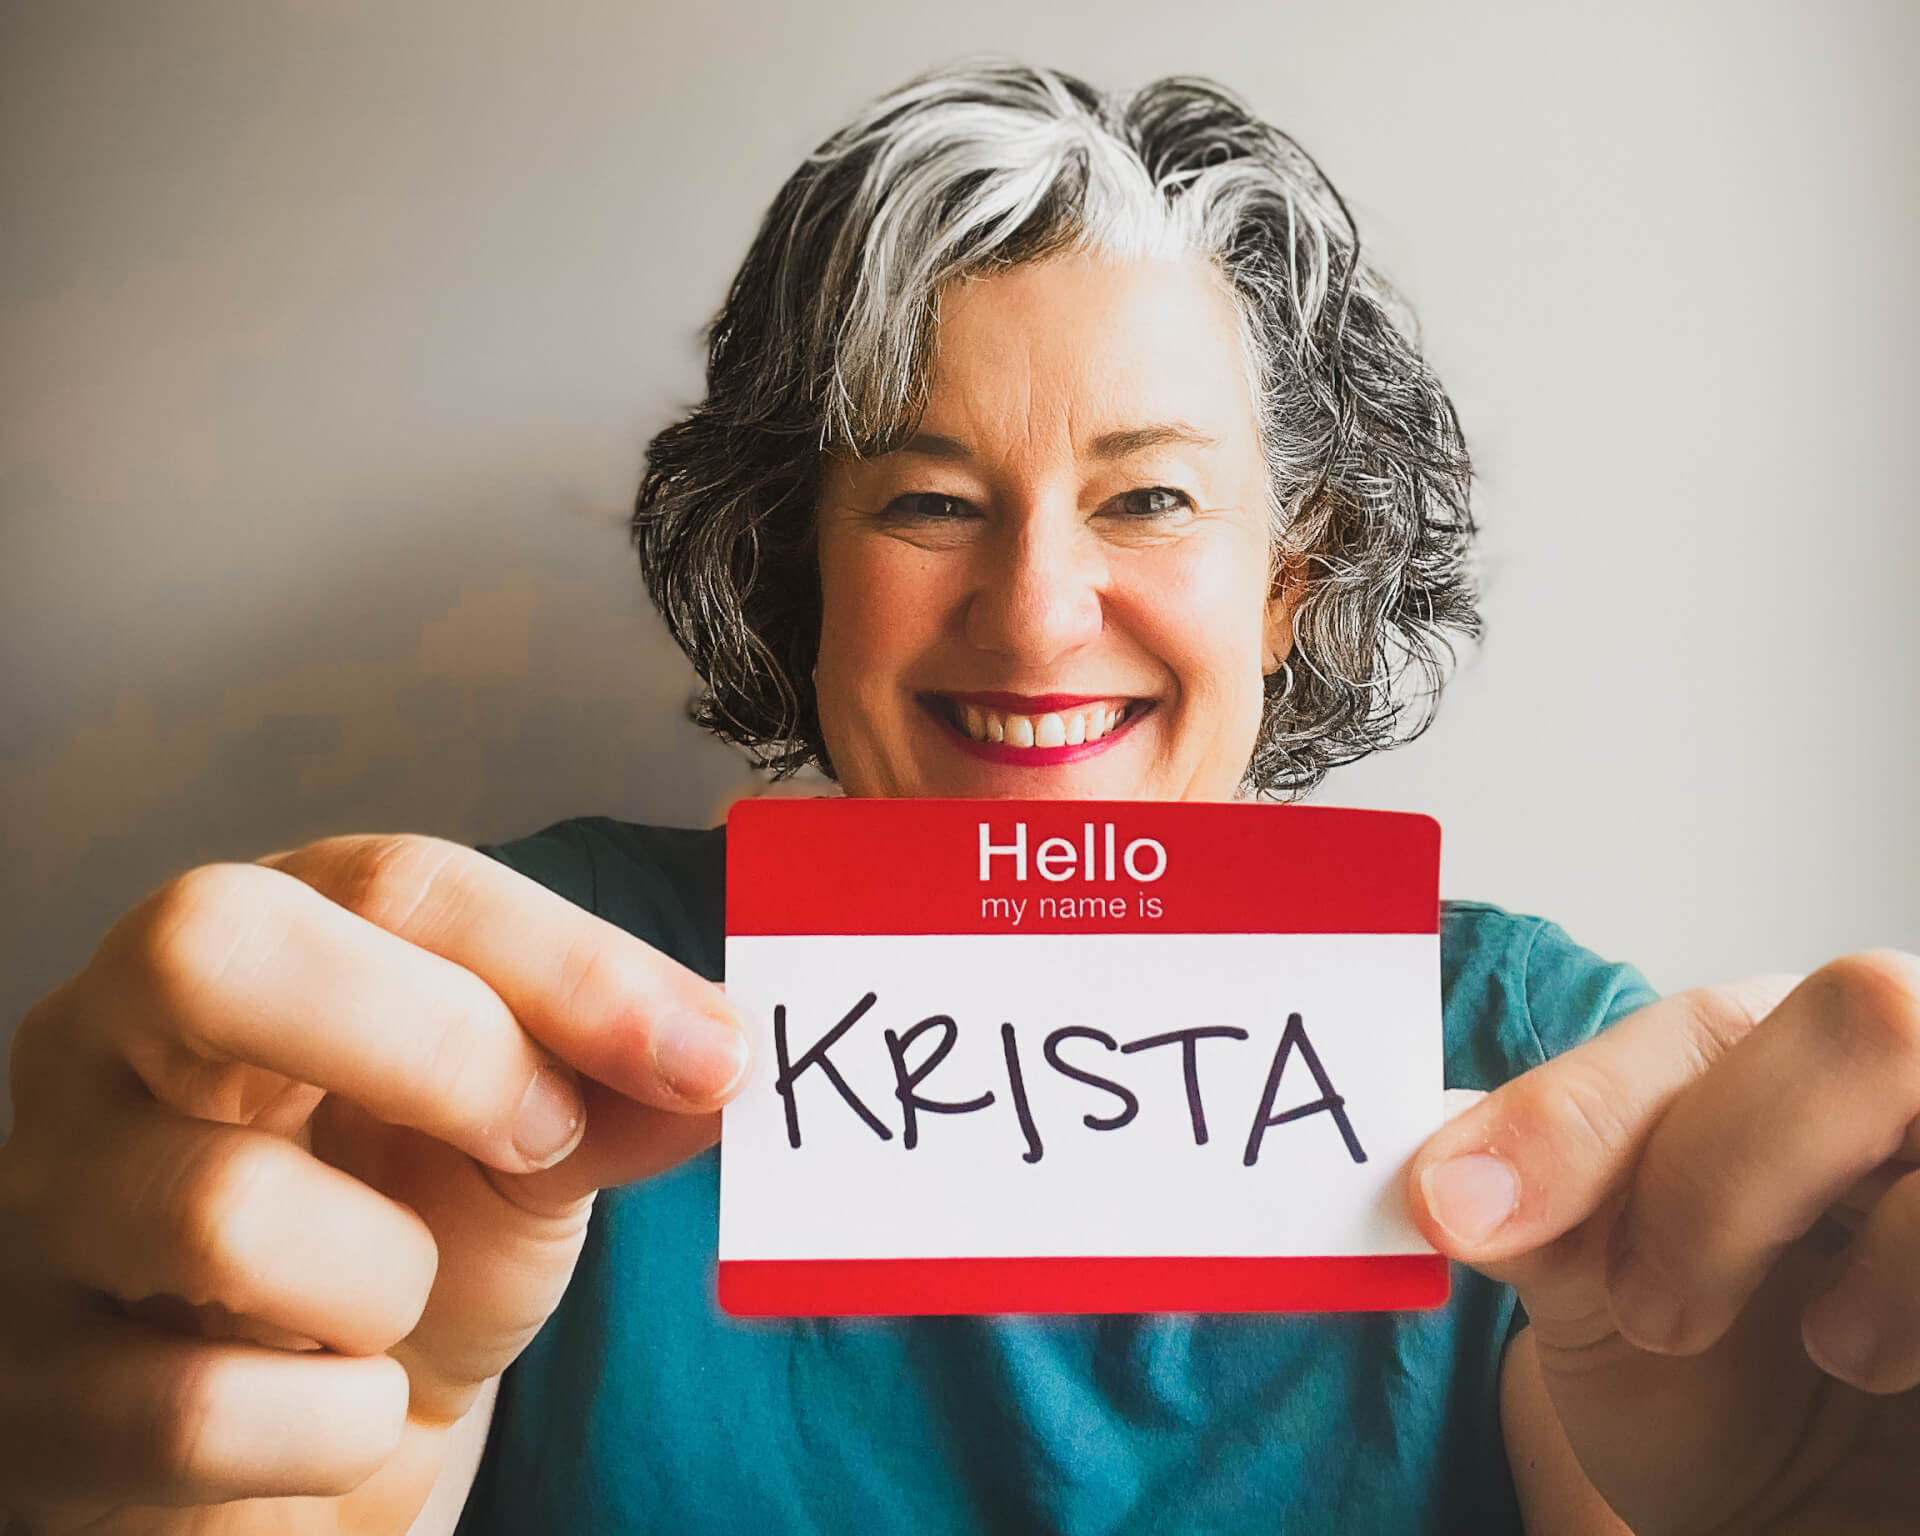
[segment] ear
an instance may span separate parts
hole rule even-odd
[[[1263,628],[1263,675],[1277,674],[1288,661],[1293,647],[1293,616],[1306,591],[1305,562],[1297,558],[1288,560],[1276,571],[1267,604]]]

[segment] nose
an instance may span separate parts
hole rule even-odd
[[[1000,521],[974,570],[965,619],[966,637],[971,644],[1027,668],[1043,668],[1098,637],[1104,622],[1102,594],[1107,572],[1097,541],[1087,535],[1074,508],[1035,506]]]

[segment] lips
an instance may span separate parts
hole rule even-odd
[[[1153,706],[1151,701],[1121,696],[1047,695],[1033,696],[987,693],[922,695],[922,703],[963,747],[987,760],[1021,766],[1051,766],[1080,760],[1107,749]]]

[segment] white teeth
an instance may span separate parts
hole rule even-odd
[[[1078,710],[1031,716],[1005,714],[966,703],[956,707],[955,720],[972,740],[1043,749],[1097,742],[1112,732],[1125,717],[1126,705],[1094,705]]]

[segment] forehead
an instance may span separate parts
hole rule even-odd
[[[1201,257],[1119,261],[1075,253],[961,281],[943,294],[934,338],[923,430],[968,438],[1054,439],[1083,452],[1096,437],[1150,422],[1181,422],[1224,443],[1251,443],[1257,435],[1252,384],[1236,306],[1218,269]]]

